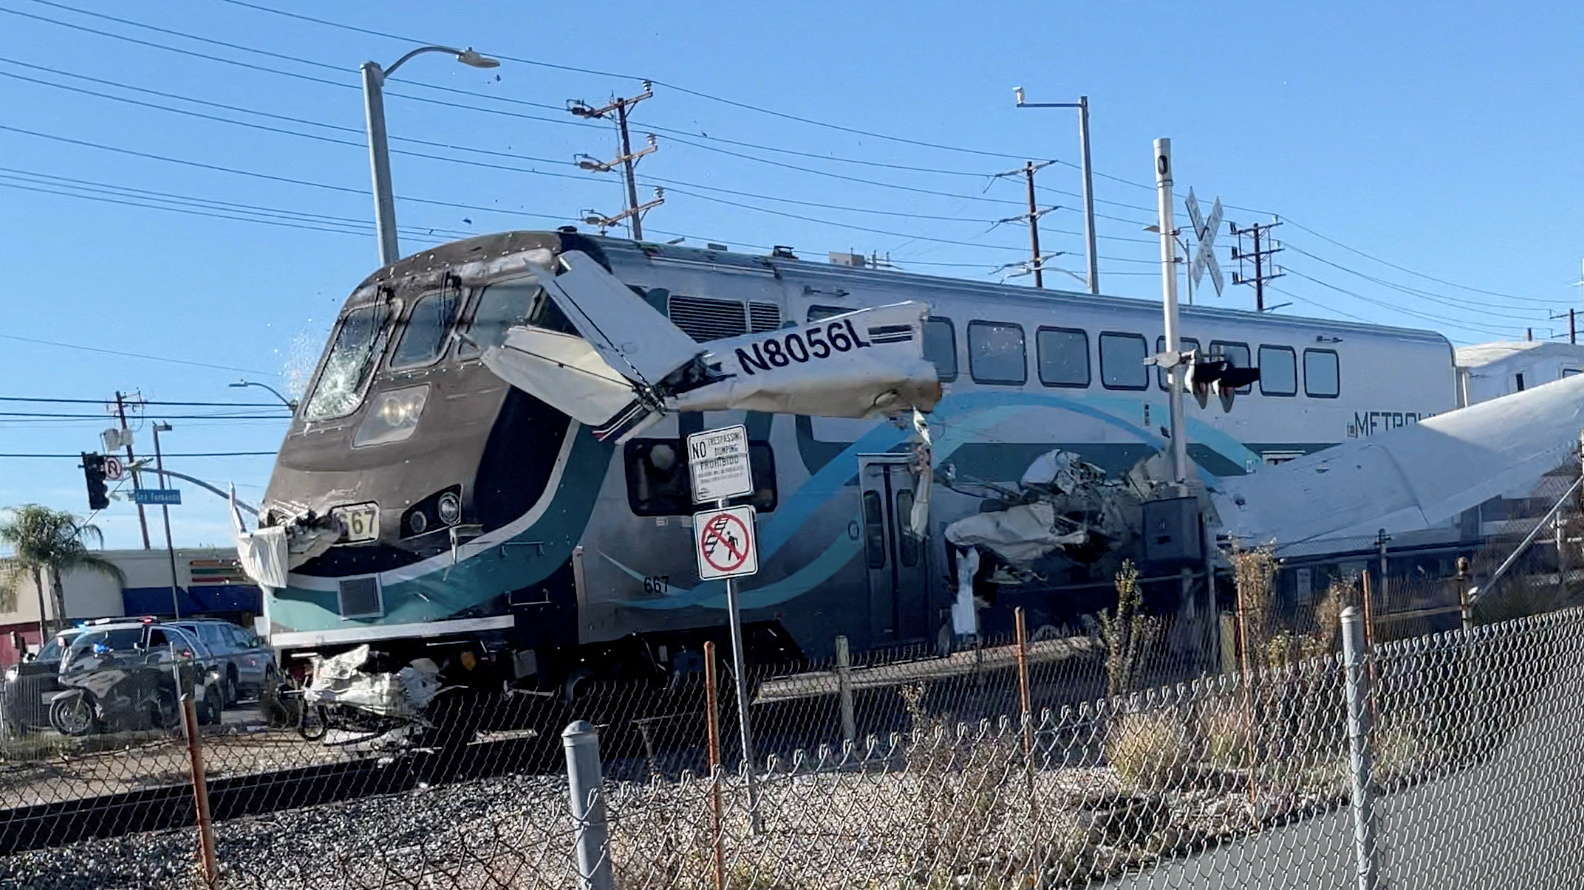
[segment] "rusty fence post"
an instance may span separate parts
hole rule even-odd
[[[1020,699],[1023,746],[1024,759],[1032,761],[1032,737],[1033,727],[1027,653],[1027,640],[1024,608],[1019,606],[1014,611],[1016,642],[1016,654]]]
[[[182,694],[181,699],[181,713],[189,760],[199,833],[199,845],[204,878],[207,887],[213,888],[218,880],[218,870],[206,775],[204,765],[195,705],[191,694]]]
[[[721,762],[717,702],[717,684],[715,646],[714,642],[705,642],[704,646],[707,737],[711,787],[711,831],[714,873],[714,890],[725,890],[725,871],[723,837],[723,815],[720,782]]]

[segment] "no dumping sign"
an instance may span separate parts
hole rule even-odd
[[[755,531],[755,511],[752,505],[711,510],[695,514],[693,525],[698,571],[700,580],[711,580],[752,575],[758,571]]]

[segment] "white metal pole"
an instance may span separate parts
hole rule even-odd
[[[1175,356],[1180,350],[1176,282],[1174,209],[1172,203],[1172,176],[1170,142],[1169,138],[1159,138],[1154,141],[1155,166],[1158,197],[1164,312],[1164,335],[1167,354]],[[1184,370],[1180,364],[1173,364],[1170,373],[1172,383],[1169,392],[1172,478],[1180,494],[1185,494],[1187,462],[1183,390]]]
[[[170,573],[172,603],[174,617],[180,620],[179,585],[170,524],[168,504],[161,504]],[[163,466],[162,453],[159,434],[163,428],[169,429],[160,423],[155,423],[152,428],[156,455],[156,469],[161,490],[168,490],[168,484]]]
[[[757,767],[750,722],[744,644],[738,592],[735,578],[727,578],[725,582],[738,708],[738,719],[749,799],[751,826],[756,834],[760,829],[761,825],[758,807],[756,780]],[[725,499],[716,504],[722,510],[729,505]]]
[[[1081,96],[1078,105],[1080,114],[1081,144],[1081,161],[1083,169],[1083,198],[1085,206],[1085,213],[1089,287],[1091,294],[1100,294],[1100,288],[1098,278],[1098,260],[1096,244],[1095,219],[1089,129],[1089,111],[1087,96]]]
[[[362,64],[361,69],[374,195],[377,239],[381,266],[388,265],[400,258],[395,217],[382,89],[384,74],[377,63],[370,61]]]

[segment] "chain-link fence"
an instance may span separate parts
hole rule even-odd
[[[752,759],[744,761],[729,657],[711,651],[697,680],[660,687],[590,687],[570,706],[530,696],[455,702],[429,726],[322,727],[279,709],[241,707],[206,725],[72,737],[38,731],[0,743],[0,886],[48,888],[202,888],[309,888],[693,888],[751,890],[826,888],[1068,887],[1107,881],[1132,887],[1579,886],[1584,876],[1584,736],[1584,610],[1566,610],[1405,639],[1369,640],[1360,589],[1337,585],[1298,623],[1269,608],[1269,563],[1242,561],[1227,652],[1173,646],[1170,623],[1125,606],[1083,634],[1030,634],[882,662],[853,658],[750,678]],[[599,744],[600,757],[569,776],[560,729],[576,717],[593,723],[573,741]],[[1344,657],[1341,611],[1350,605],[1354,658]]]

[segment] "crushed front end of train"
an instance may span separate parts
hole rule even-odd
[[[585,595],[581,543],[606,489],[622,442],[671,413],[744,410],[868,417],[930,409],[941,396],[933,367],[921,355],[923,304],[870,308],[867,349],[856,349],[853,321],[828,321],[843,349],[821,342],[832,361],[799,365],[764,357],[763,341],[797,336],[778,330],[702,347],[613,274],[597,239],[564,231],[500,233],[445,245],[400,261],[369,276],[348,298],[283,444],[254,531],[237,527],[242,562],[265,590],[265,617],[284,666],[302,668],[368,646],[363,672],[423,676],[415,695],[427,702],[434,682],[479,691],[513,688],[564,701],[589,677],[646,678],[665,685],[679,663],[640,628],[614,637],[579,613]],[[655,614],[656,630],[684,645],[717,635],[725,620],[717,614],[707,627],[678,626],[674,618]]]

